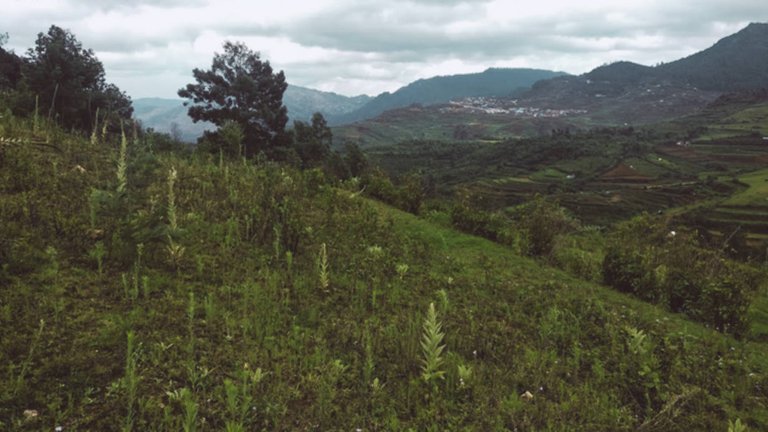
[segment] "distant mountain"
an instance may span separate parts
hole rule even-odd
[[[752,23],[740,31],[722,39],[710,48],[674,62],[663,64],[655,68],[661,77],[683,81],[705,90],[724,91],[733,91],[764,87],[768,87],[768,23]]]
[[[133,100],[134,116],[141,121],[145,127],[150,127],[158,131],[170,133],[172,124],[176,124],[182,140],[193,143],[206,130],[212,130],[216,126],[205,122],[194,123],[187,115],[188,108],[183,106],[183,99],[143,98]],[[288,110],[290,126],[294,120],[308,121],[315,112],[320,112],[329,119],[360,108],[372,98],[365,95],[353,97],[348,97],[330,92],[325,92],[293,85],[289,85],[284,93],[283,102]]]
[[[416,81],[391,93],[386,92],[374,98],[357,110],[348,113],[344,115],[331,118],[333,124],[343,124],[375,117],[387,110],[404,107],[414,104],[429,105],[444,103],[454,99],[485,96],[511,96],[529,88],[537,81],[565,75],[565,73],[546,70],[532,69],[507,69],[491,68],[479,73],[435,77]]]
[[[520,103],[539,107],[577,109],[587,110],[594,121],[605,124],[628,123],[645,123],[682,116],[699,111],[726,92],[768,87],[768,24],[751,24],[739,32],[722,39],[710,48],[676,61],[651,67],[624,61],[602,66],[580,76],[559,77],[538,82],[529,91],[522,95]]]
[[[202,135],[205,130],[210,130],[216,127],[209,123],[195,123],[187,116],[187,107],[183,107],[183,100],[179,99],[147,98],[133,99],[134,117],[141,121],[143,127],[147,128],[151,128],[159,132],[171,133],[172,125],[176,124],[181,140],[188,142],[195,142],[197,138]]]
[[[364,95],[349,97],[330,92],[326,92],[298,86],[289,85],[283,97],[283,101],[288,110],[288,113],[291,120],[290,125],[295,120],[309,121],[315,112],[321,112],[326,118],[330,119],[359,109],[372,99],[369,95]]]
[[[709,48],[680,60],[652,67],[625,61],[605,65],[579,76],[563,75],[537,81],[528,90],[518,93],[506,101],[498,98],[481,101],[482,110],[467,110],[471,103],[455,103],[447,107],[431,106],[427,109],[405,108],[394,109],[370,119],[334,129],[337,135],[364,145],[391,145],[400,140],[415,139],[455,139],[466,135],[487,139],[529,135],[550,132],[548,128],[608,126],[631,124],[635,125],[659,122],[699,113],[728,92],[741,91],[754,98],[763,93],[755,89],[768,88],[768,24],[751,24],[739,32],[724,38]],[[416,82],[391,95],[415,93],[421,83]],[[374,99],[360,110],[347,115],[356,115],[385,99],[383,95]],[[456,77],[441,77],[432,80],[450,80]]]

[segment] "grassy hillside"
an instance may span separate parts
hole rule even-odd
[[[441,212],[418,218],[359,196],[356,185],[333,184],[318,170],[298,171],[286,166],[154,153],[141,139],[125,143],[124,159],[119,136],[97,143],[50,128],[35,129],[31,122],[5,117],[0,120],[0,362],[0,428],[11,430],[140,430],[680,430],[727,430],[728,421],[740,418],[754,431],[768,428],[768,351],[764,342],[747,338],[739,340],[517,254],[514,250],[449,228]]]

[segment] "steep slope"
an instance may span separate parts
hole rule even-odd
[[[657,73],[660,77],[682,81],[706,90],[723,91],[742,90],[763,87],[768,87],[768,23],[752,23],[742,30],[719,41],[710,48],[674,62],[661,65],[655,68]]]
[[[739,418],[756,431],[768,427],[765,343],[739,340],[514,253],[512,249],[451,230],[436,220],[420,219],[321,182],[314,171],[300,172],[285,166],[184,158],[171,154],[151,154],[131,147],[128,189],[115,192],[114,145],[96,145],[56,129],[50,146],[37,146],[31,120],[23,130],[16,119],[0,118],[0,135],[15,139],[0,146],[0,359],[9,371],[0,375],[0,430],[47,430],[52,424],[67,430],[114,430],[116,424],[132,430],[355,430],[496,430],[653,431],[726,430],[728,420]],[[424,315],[436,309],[439,336],[431,339],[439,349],[424,352]],[[438,357],[430,370],[423,359]]]
[[[586,109],[593,120],[604,124],[647,123],[695,113],[713,101],[724,92],[768,87],[768,24],[751,24],[742,30],[717,42],[714,46],[685,58],[669,63],[651,67],[623,61],[599,67],[579,77],[560,77],[536,83],[522,98],[522,103],[540,107]]]
[[[534,69],[505,69],[491,68],[481,73],[446,76],[440,76],[427,79],[418,80],[392,93],[383,93],[372,100],[359,109],[334,119],[334,124],[342,124],[372,118],[388,110],[407,106],[413,104],[420,104],[427,105],[447,102],[453,99],[482,96],[508,96],[527,88],[537,81],[565,75],[563,72]]]
[[[308,121],[315,112],[320,112],[327,118],[331,118],[351,112],[360,108],[372,99],[370,96],[364,95],[349,97],[330,92],[326,92],[298,86],[289,85],[284,94],[283,99],[283,103],[287,107],[289,116],[291,121],[295,120]]]

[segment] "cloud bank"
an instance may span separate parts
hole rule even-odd
[[[225,40],[241,40],[260,53],[278,70],[284,70],[290,83],[350,95],[392,91],[418,78],[481,71],[489,67],[533,67],[559,70],[577,74],[611,61],[626,60],[644,64],[672,61],[708,47],[751,22],[768,22],[768,11],[763,0],[741,0],[701,2],[644,0],[572,2],[565,0],[543,0],[523,3],[506,0],[318,0],[310,2],[297,0],[265,1],[229,0],[42,0],[34,1],[6,0],[0,20],[0,32],[11,35],[7,46],[20,53],[33,46],[37,32],[44,32],[53,24],[71,30],[87,48],[92,48],[105,66],[107,78],[134,97],[175,97],[176,91],[190,81],[193,67],[206,68]]]

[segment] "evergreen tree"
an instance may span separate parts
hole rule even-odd
[[[8,33],[0,34],[0,91],[13,89],[21,78],[21,70],[22,60],[14,52],[5,50],[1,47],[8,41]]]
[[[35,47],[27,51],[27,57],[22,69],[28,99],[39,97],[41,106],[45,106],[50,116],[64,126],[87,131],[92,128],[96,109],[118,116],[123,119],[130,119],[133,111],[129,97],[114,85],[106,83],[104,69],[92,50],[82,48],[81,44],[71,32],[56,26],[51,26],[48,32],[38,34]]]
[[[325,119],[321,113],[317,112],[312,116],[311,125],[301,121],[294,121],[294,144],[304,166],[307,167],[315,167],[324,161],[329,155],[331,151],[332,139],[332,132]]]
[[[233,121],[239,124],[243,132],[243,145],[246,156],[253,156],[262,150],[273,157],[279,154],[279,149],[290,143],[284,128],[287,122],[287,110],[282,102],[283,94],[287,86],[283,72],[274,73],[268,61],[261,61],[260,55],[241,43],[225,42],[223,54],[215,53],[210,70],[193,69],[193,75],[197,84],[190,84],[178,91],[179,96],[191,100],[184,103],[189,106],[188,114],[195,122],[202,121],[212,122],[221,128],[227,121]]]

